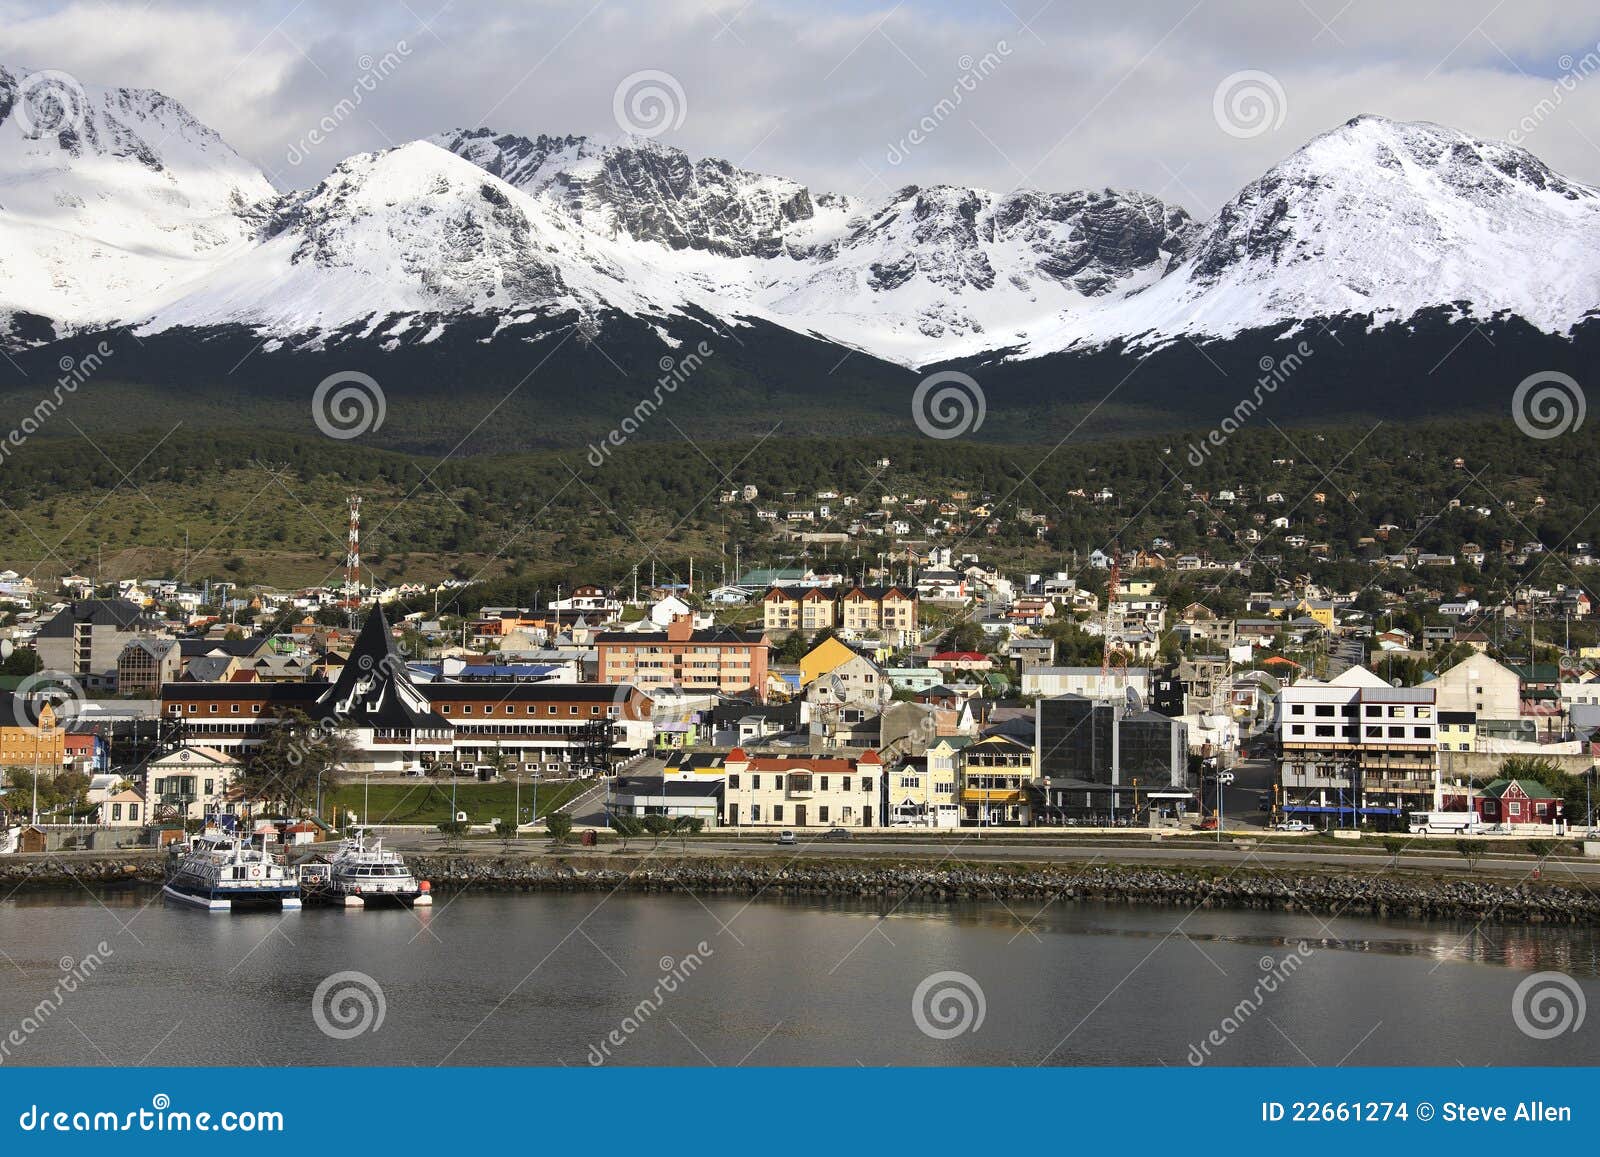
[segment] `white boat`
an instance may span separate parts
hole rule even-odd
[[[348,907],[407,906],[431,906],[432,899],[427,883],[417,881],[400,854],[383,848],[381,838],[367,839],[363,831],[359,829],[341,843],[338,850],[329,860],[323,892],[331,903]]]
[[[302,908],[298,881],[294,874],[264,849],[231,834],[211,828],[194,837],[179,857],[163,888],[164,894],[173,900],[215,912],[226,912],[254,908],[296,911]]]

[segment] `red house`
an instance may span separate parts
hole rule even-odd
[[[1474,806],[1485,824],[1550,824],[1564,820],[1564,800],[1536,781],[1521,779],[1498,779],[1485,786],[1473,801]]]

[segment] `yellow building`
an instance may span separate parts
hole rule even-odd
[[[992,735],[966,746],[961,753],[961,787],[962,823],[981,826],[1002,825],[1026,825],[1030,819],[1028,785],[1037,776],[1034,748],[1006,735]]]
[[[1471,711],[1452,711],[1440,710],[1437,714],[1438,747],[1441,752],[1469,752],[1474,750],[1477,736],[1477,714]]]
[[[809,686],[812,682],[857,657],[858,653],[836,638],[830,637],[815,647],[800,660],[801,686]]]
[[[63,768],[66,760],[64,726],[59,726],[55,711],[49,702],[22,700],[9,694],[0,705],[0,767],[17,767],[55,774]]]

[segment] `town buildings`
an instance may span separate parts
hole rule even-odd
[[[1410,810],[1430,811],[1439,805],[1438,726],[1435,691],[1430,687],[1393,687],[1363,667],[1355,667],[1326,682],[1305,678],[1283,688],[1279,696],[1280,779],[1283,811],[1289,815],[1327,820],[1343,827],[1385,817],[1394,820]]]
[[[1181,722],[1140,706],[1133,697],[1097,698],[1068,694],[1040,700],[1037,705],[1035,746],[1041,784],[1040,821],[1058,823],[1073,820],[1112,822],[1145,806],[1179,812],[1196,806],[1190,774],[1187,727]]]
[[[41,626],[34,641],[43,669],[73,677],[87,690],[114,691],[117,685],[118,661],[127,645],[139,637],[158,633],[163,625],[133,602],[123,599],[88,599],[73,601]]]
[[[647,693],[660,689],[679,688],[690,692],[709,691],[752,697],[764,702],[767,696],[768,646],[764,634],[740,632],[726,628],[696,630],[689,618],[678,618],[661,631],[605,631],[596,636],[599,681],[611,685],[630,684]]]
[[[725,822],[728,826],[805,827],[810,825],[855,828],[871,827],[882,822],[888,790],[883,763],[871,749],[857,757],[798,755],[754,755],[735,748],[725,760]]]

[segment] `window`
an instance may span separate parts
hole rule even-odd
[[[730,790],[738,790],[740,787],[740,776],[736,774],[730,774],[727,778],[727,784]]]
[[[773,821],[779,823],[783,822],[783,805],[774,805],[773,810]]]
[[[761,778],[759,774],[752,775],[752,790],[758,790],[761,788]]]
[[[861,779],[861,787],[864,792],[870,792],[873,788],[873,782],[871,778],[863,776]]]
[[[847,792],[851,790],[851,777],[845,776],[847,777],[842,777],[842,790]]]
[[[750,817],[752,822],[760,822],[761,818],[761,806],[758,802],[751,805],[751,815]]]
[[[1319,737],[1334,737],[1336,728],[1332,725],[1318,724],[1315,728],[1315,734]]]
[[[1291,715],[1304,715],[1305,711],[1305,706],[1302,704],[1293,704],[1291,707]]]
[[[114,803],[112,806],[112,815],[111,817],[113,821],[120,821],[122,818],[123,805],[120,803]]]
[[[128,818],[136,822],[140,817],[140,804],[128,804]]]
[[[1304,735],[1305,731],[1305,725],[1301,724],[1293,724],[1290,729],[1292,735]]]
[[[819,807],[819,822],[824,823],[829,823],[829,808],[826,804]]]
[[[1419,726],[1414,728],[1414,738],[1425,739],[1431,738],[1433,729],[1429,726]]]
[[[569,707],[569,714],[575,716],[580,712],[576,704]]]
[[[1388,729],[1388,738],[1395,739],[1402,739],[1406,737],[1406,731],[1404,727],[1398,726],[1390,726]]]
[[[829,777],[825,775],[820,777],[820,790],[827,791],[829,787]]]
[[[774,775],[774,789],[781,790],[784,786],[784,782],[785,778],[782,774]]]
[[[1365,715],[1369,718],[1382,718],[1382,707],[1374,705],[1369,705],[1365,707]]]
[[[1322,718],[1331,717],[1335,714],[1333,705],[1318,704],[1315,708],[1315,713],[1317,717]]]

